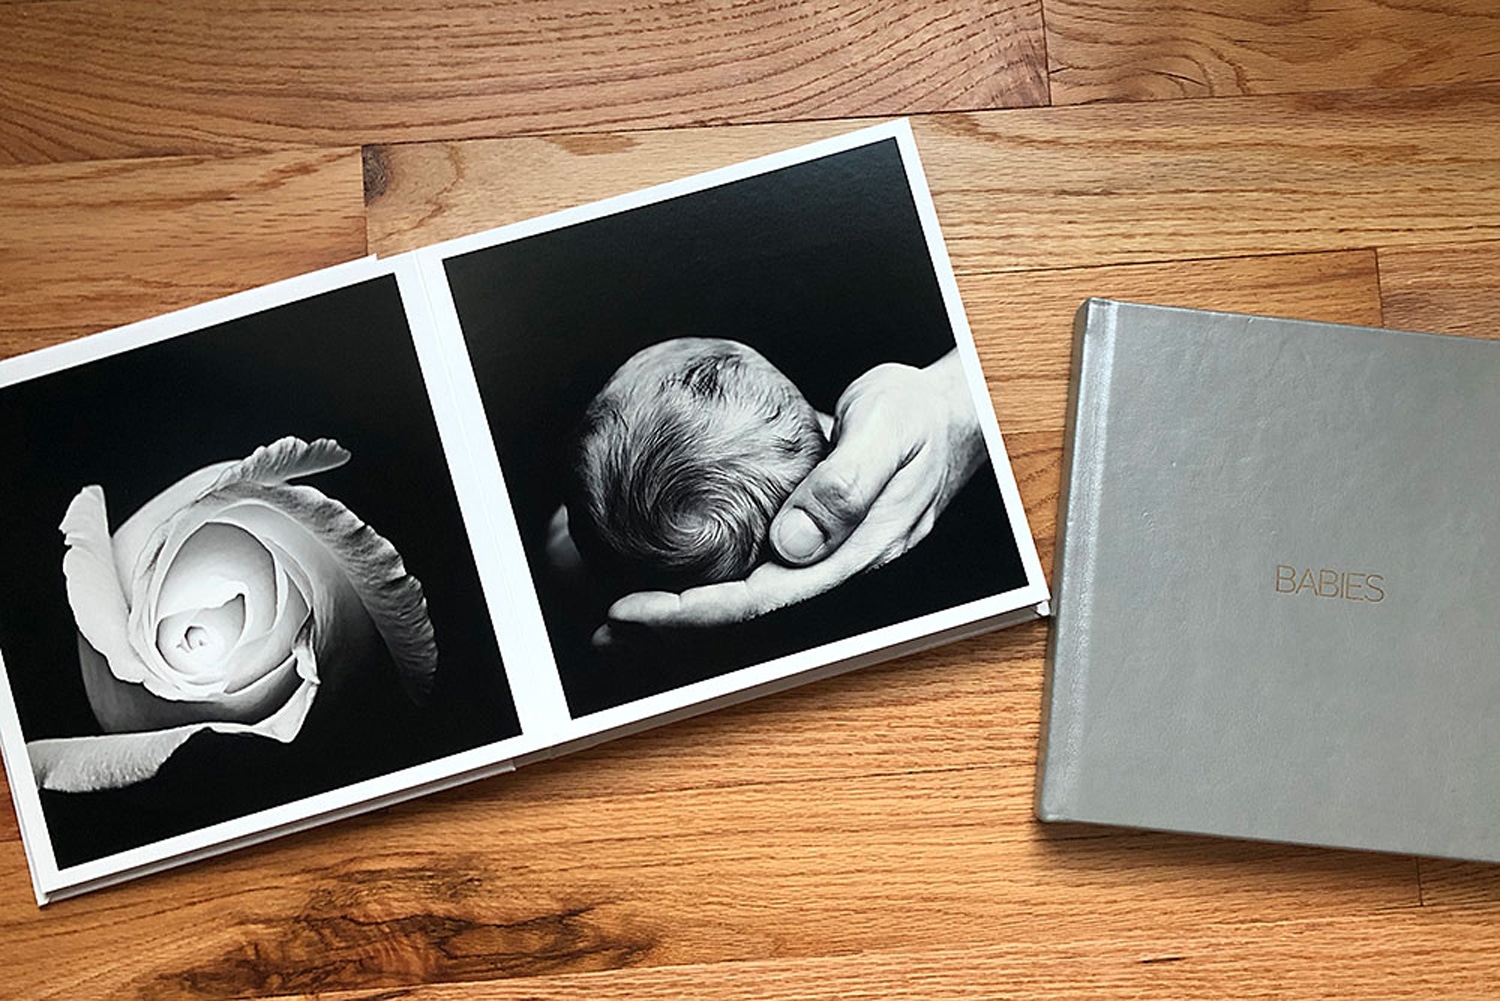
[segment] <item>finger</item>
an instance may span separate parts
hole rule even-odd
[[[607,614],[611,623],[626,623],[666,629],[692,629],[722,626],[746,621],[812,597],[836,586],[856,571],[830,561],[807,568],[793,568],[764,563],[743,580],[701,586],[676,594],[660,592],[643,592],[625,596],[610,607]]]
[[[788,498],[772,522],[769,533],[770,541],[781,560],[793,566],[804,566],[818,562],[837,549],[859,527],[886,486],[901,467],[906,457],[882,422],[865,422],[844,426],[832,452],[804,478]]]
[[[609,655],[623,655],[643,649],[648,645],[652,632],[648,627],[636,623],[620,621],[610,621],[598,627],[590,637],[591,646],[599,653]]]
[[[767,562],[754,570],[746,579],[692,588],[679,594],[664,592],[639,592],[621,597],[607,612],[611,623],[627,623],[658,628],[708,628],[746,621],[825,593],[864,570],[876,568],[901,555],[921,538],[913,535],[912,521],[930,524],[925,511],[914,520],[910,513],[913,489],[921,471],[909,468],[899,475],[858,528],[827,559],[807,567],[788,567]]]
[[[616,600],[607,611],[607,626],[611,623],[630,623],[651,626],[665,625],[679,614],[682,594],[667,592],[651,591],[630,593]]]

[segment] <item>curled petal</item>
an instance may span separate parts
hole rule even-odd
[[[309,443],[291,435],[265,446],[258,447],[247,457],[224,468],[207,493],[232,483],[244,481],[269,485],[277,485],[296,478],[312,475],[340,467],[349,461],[351,454],[332,439],[322,438]]]
[[[205,728],[208,724],[196,724],[149,732],[38,740],[28,743],[27,749],[38,788],[64,792],[86,792],[119,788],[153,777],[168,758],[191,736]]]
[[[161,524],[169,520],[178,511],[202,495],[232,462],[220,462],[199,469],[166,488],[131,515],[113,534],[114,562],[122,588],[128,589],[133,572],[144,550]]]
[[[254,734],[287,743],[295,738],[305,721],[318,688],[317,682],[305,681],[275,713],[258,723],[200,722],[153,731],[38,740],[26,744],[37,787],[60,792],[89,792],[124,787],[153,777],[177,749],[196,733],[206,730],[228,734]],[[314,657],[305,631],[292,655],[298,659]]]
[[[161,576],[157,568],[170,565],[184,542],[208,521],[241,527],[271,549],[292,558],[279,561],[291,574],[307,576],[300,586],[314,608],[313,621],[319,631],[342,628],[341,594],[348,593],[361,605],[391,653],[404,689],[412,700],[421,703],[430,692],[437,661],[436,644],[420,581],[408,573],[396,547],[341,503],[306,485],[264,484],[242,478],[215,489],[161,527],[136,570],[131,589],[130,610],[132,632],[144,633],[143,624],[154,618]],[[164,664],[153,665],[165,677],[171,672]],[[155,649],[139,651],[142,657],[152,656]]]
[[[302,577],[301,593],[316,601],[318,592],[350,587],[336,567],[313,583],[292,560],[279,566],[279,550],[259,526],[241,524],[223,515],[234,502],[218,493],[210,493],[177,512],[156,528],[134,569],[127,596],[129,640],[146,673],[141,681],[152,694],[169,700],[211,700],[243,685],[247,670],[251,677],[280,663],[303,621],[287,614],[307,605],[276,589],[290,586],[291,574]],[[172,616],[202,603],[219,604],[239,593],[247,597],[247,629],[228,663],[215,672],[197,673],[181,670],[170,661],[158,641],[159,628]],[[253,648],[259,647],[265,656],[255,656]],[[287,520],[298,534],[307,534]],[[281,650],[267,649],[279,642]],[[253,577],[263,586],[251,586]]]
[[[71,502],[59,527],[64,534],[67,551],[64,556],[63,567],[69,603],[80,631],[90,645],[107,659],[116,677],[123,681],[142,682],[149,672],[129,641],[129,614],[125,595],[117,576],[103,490],[98,486],[87,486]]]
[[[244,689],[207,700],[171,700],[156,697],[143,685],[121,681],[113,673],[103,657],[80,636],[78,645],[81,674],[89,704],[101,726],[108,733],[135,732],[207,721],[222,720],[252,723],[263,719],[284,702],[303,680],[316,675],[300,673],[296,656],[291,654],[278,666]]]
[[[128,518],[113,535],[114,559],[122,587],[129,588],[143,561],[155,557],[160,549],[165,526],[174,521],[180,511],[200,500],[223,483],[245,481],[274,484],[336,468],[348,462],[351,454],[331,439],[318,439],[310,444],[289,435],[269,445],[258,447],[243,460],[214,463],[194,471],[158,494]]]
[[[438,653],[421,583],[407,571],[397,549],[344,505],[311,487],[288,485],[271,486],[239,481],[214,492],[215,501],[260,503],[293,519],[317,540],[342,571],[393,657],[404,689],[414,701],[421,702],[430,694]]]
[[[153,602],[137,624],[136,609],[132,607],[132,638],[150,643],[145,656],[159,656],[183,689],[208,698],[240,689],[260,677],[284,658],[306,617],[307,606],[293,589],[284,587],[275,556],[262,540],[236,526],[211,522],[195,530],[165,568],[159,567],[153,581]]]

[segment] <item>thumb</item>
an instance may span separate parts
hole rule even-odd
[[[902,464],[902,456],[889,437],[868,424],[862,434],[845,427],[832,452],[804,478],[792,492],[770,525],[769,538],[781,561],[796,567],[816,563],[833,551],[861,524],[871,507]]]

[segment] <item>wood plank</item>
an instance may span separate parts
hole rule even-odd
[[[1345,323],[1380,325],[1381,313],[1375,254],[1369,250],[1330,253],[1202,260],[1050,271],[973,274],[960,276],[959,285],[1004,434],[1009,442],[1013,431],[1063,430],[1071,359],[1072,317],[1082,301],[1091,295],[1195,308],[1248,312]]]
[[[8,779],[4,769],[0,767],[0,799],[10,807],[9,809],[0,809],[0,842],[19,841],[20,837],[19,825],[14,808],[14,802],[11,797]]]
[[[0,235],[0,356],[14,354],[364,255],[365,243],[359,150],[289,151],[230,159],[182,158],[0,168],[0,215],[7,223]]]
[[[658,3],[647,0],[466,0],[420,0],[396,5],[354,0],[175,3],[170,0],[70,0],[0,9],[0,163],[267,149],[296,143],[340,146],[509,134],[909,113],[923,111],[1046,104],[1040,0],[959,0],[943,4],[851,0]]]
[[[626,967],[836,955],[950,946],[958,934],[968,946],[1042,947],[1058,940],[1150,935],[1168,941],[1211,922],[1285,921],[1416,907],[1414,866],[1408,859],[1141,833],[1039,830],[1029,819],[1030,768],[994,766],[609,798],[556,796],[541,767],[322,831],[28,914],[16,892],[22,873],[1,873],[9,948],[0,957],[0,974],[17,995],[38,998],[145,996],[161,999],[241,996],[523,977]]]
[[[1492,954],[1500,940],[1495,923],[1483,917],[1429,910],[1269,925],[1210,924],[1161,935],[1151,932],[1125,932],[1111,938],[1089,936],[1086,929],[1067,930],[1051,941],[966,948],[629,970],[600,974],[545,975],[509,983],[457,984],[401,992],[404,1001],[550,1000],[583,997],[604,1001],[692,997],[715,999],[798,999],[802,1001],[897,998],[918,1001],[974,1001],[997,998],[1092,1001],[1098,998],[1219,998],[1400,999],[1483,996],[1492,980]],[[321,1001],[375,1001],[391,995],[362,991],[317,995]]]
[[[1046,0],[1048,66],[1054,104],[1414,86],[1500,80],[1500,9],[1490,0],[1445,0],[1435,3],[1406,0],[1345,0],[1336,4],[1257,0],[1228,4],[1214,0]]]
[[[913,123],[951,255],[959,272],[1081,267],[1154,261],[1495,240],[1500,228],[1500,84],[1363,94],[1281,96],[930,115]],[[854,121],[705,131],[679,130],[583,137],[520,138],[377,150],[370,208],[370,246],[381,253],[403,250],[784,148],[856,126]]]
[[[1396,328],[1494,338],[1500,337],[1496,306],[1500,298],[1500,241],[1474,244],[1381,249],[1379,255],[1382,301],[1387,324]]]
[[[1479,909],[1500,910],[1500,865],[1440,859],[1420,859],[1419,864],[1419,879],[1422,902],[1428,906],[1455,906],[1465,909]]]

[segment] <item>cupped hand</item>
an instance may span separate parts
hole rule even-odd
[[[901,556],[925,538],[942,512],[982,462],[986,448],[956,349],[925,369],[892,363],[877,366],[848,385],[835,410],[831,452],[794,490],[771,523],[769,539],[780,562],[763,563],[742,580],[695,587],[680,593],[638,592],[621,597],[608,610],[609,625],[666,628],[704,628],[745,621],[816,596],[862,572],[880,567]],[[612,632],[608,625],[595,636],[596,644],[608,645]]]

